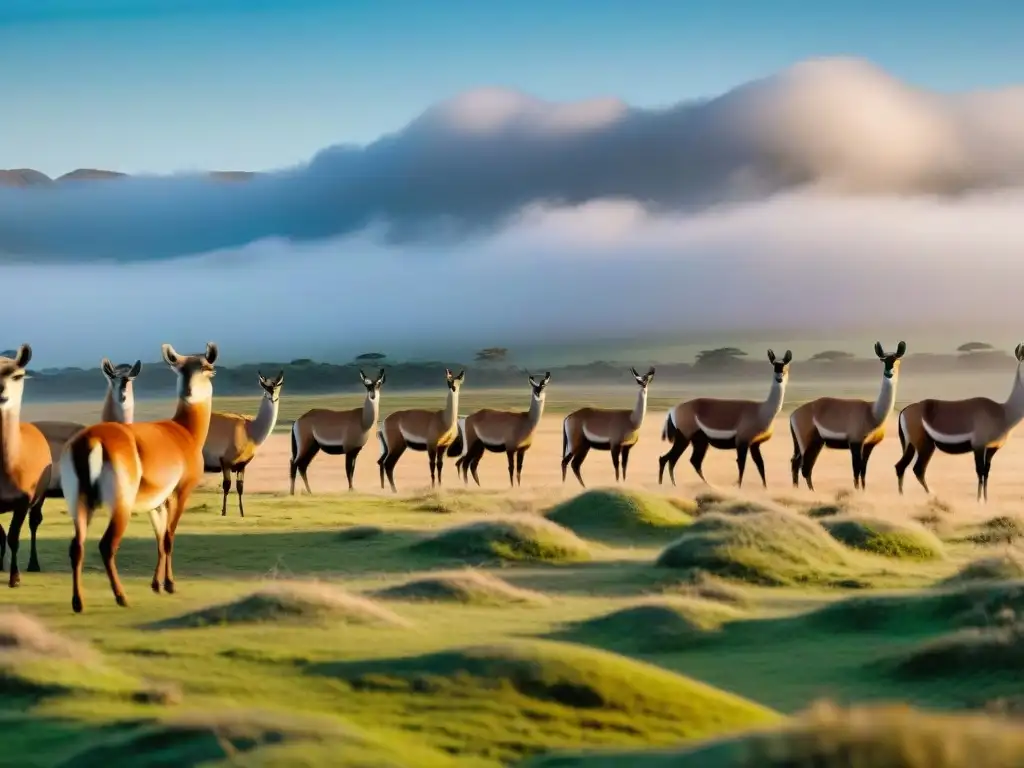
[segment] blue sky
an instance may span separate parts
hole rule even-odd
[[[644,0],[553,0],[545,3],[502,0],[347,0],[3,0],[0,4],[0,99],[7,113],[0,124],[0,167],[32,167],[55,176],[81,166],[156,173],[195,169],[264,169],[300,163],[325,146],[342,142],[364,143],[402,126],[435,101],[481,85],[511,86],[553,101],[615,95],[636,106],[658,106],[718,92],[815,55],[857,55],[871,60],[897,77],[940,91],[1002,86],[1024,71],[1024,46],[1020,45],[1024,6],[1013,2],[978,2],[970,5],[950,0],[846,3],[799,0]]]

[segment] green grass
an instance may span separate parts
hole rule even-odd
[[[786,717],[825,695],[841,703],[899,699],[923,708],[957,710],[1019,700],[1023,693],[1010,629],[1024,607],[1024,584],[997,569],[981,580],[968,576],[972,562],[995,554],[992,545],[961,540],[933,561],[879,556],[844,547],[816,521],[772,503],[729,498],[663,505],[643,496],[602,492],[556,507],[517,494],[459,490],[412,496],[251,494],[245,518],[219,516],[219,492],[200,492],[183,519],[175,545],[176,594],[150,592],[155,545],[145,515],[135,516],[117,558],[131,608],[115,606],[96,549],[105,518],[95,520],[87,547],[84,614],[72,614],[67,556],[70,525],[60,503],[48,503],[39,539],[43,573],[25,573],[19,590],[3,590],[4,606],[20,613],[0,614],[0,726],[4,726],[4,752],[23,765],[118,765],[293,765],[500,766],[560,753],[639,755],[637,765],[661,759],[646,750],[692,751],[695,739],[725,739],[694,753],[708,759],[751,728],[788,727]],[[990,653],[969,675],[964,668],[980,647]]]

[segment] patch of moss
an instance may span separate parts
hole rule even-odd
[[[404,583],[376,591],[374,595],[379,598],[418,602],[451,602],[477,606],[540,605],[548,602],[548,598],[541,593],[516,587],[489,573],[473,569],[459,571],[427,574]]]

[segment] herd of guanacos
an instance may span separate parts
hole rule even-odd
[[[32,532],[28,571],[39,571],[36,536],[45,498],[64,497],[75,528],[69,551],[73,574],[73,610],[82,611],[81,571],[88,525],[97,507],[108,507],[111,519],[98,545],[116,602],[128,605],[115,563],[117,550],[133,510],[148,510],[157,543],[157,562],[151,586],[154,591],[174,592],[173,548],[176,529],[191,494],[205,473],[222,473],[223,516],[234,473],[241,515],[245,468],[275,428],[284,375],[269,379],[258,373],[263,399],[255,417],[213,411],[213,382],[218,346],[210,341],[203,353],[184,355],[162,344],[162,359],[177,375],[177,406],[171,419],[135,422],[132,383],[141,371],[141,363],[115,366],[105,358],[100,366],[109,383],[100,422],[89,426],[66,422],[21,422],[20,413],[32,348],[23,343],[12,358],[0,356],[0,513],[13,513],[7,535],[0,527],[0,570],[8,547],[11,553],[9,586],[19,585],[18,552],[21,528],[27,518]],[[376,430],[381,486],[397,491],[392,470],[407,448],[427,453],[432,485],[440,482],[445,457],[456,457],[456,469],[467,484],[470,473],[479,486],[477,468],[485,452],[503,452],[507,455],[510,484],[520,484],[524,455],[541,420],[550,373],[541,378],[530,376],[531,408],[521,412],[484,408],[460,419],[457,404],[465,374],[444,370],[447,393],[445,408],[396,410],[379,422],[380,390],[386,379],[383,368],[373,379],[359,372],[366,394],[363,406],[347,410],[311,409],[291,425],[290,492],[298,475],[310,493],[306,471],[316,454],[344,455],[350,490],[357,456]],[[1003,404],[983,397],[954,400],[925,399],[908,405],[897,416],[903,454],[895,467],[901,494],[905,470],[916,457],[913,473],[926,491],[925,471],[935,451],[974,454],[979,501],[987,495],[991,459],[1024,416],[1023,343],[1014,352],[1018,363],[1010,396]],[[740,486],[749,454],[767,488],[761,445],[772,436],[773,423],[782,408],[792,355],[788,349],[781,358],[767,350],[772,379],[766,400],[698,398],[679,403],[668,412],[660,436],[672,445],[659,459],[659,484],[667,467],[673,485],[675,464],[689,446],[691,464],[703,480],[702,466],[708,447],[736,451]],[[790,415],[792,484],[801,476],[813,491],[812,470],[822,448],[850,450],[855,488],[864,489],[868,460],[885,433],[885,422],[894,407],[900,362],[907,350],[902,340],[890,354],[878,342],[873,349],[882,366],[881,390],[875,401],[825,396],[801,405]],[[655,368],[643,373],[630,369],[639,390],[632,409],[581,407],[563,420],[562,480],[570,467],[582,486],[581,466],[591,449],[609,451],[617,480],[626,478],[630,452],[638,441]]]

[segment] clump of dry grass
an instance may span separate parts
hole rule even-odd
[[[586,491],[555,506],[546,513],[546,518],[579,534],[596,539],[619,540],[626,538],[661,536],[670,538],[693,521],[691,516],[681,511],[679,505],[662,496],[618,489],[595,489]]]
[[[374,597],[415,602],[451,602],[483,606],[500,606],[513,604],[538,605],[548,603],[549,599],[541,593],[516,587],[487,572],[473,569],[429,574],[398,585],[379,590],[374,593]]]
[[[239,599],[188,613],[149,625],[150,629],[194,628],[215,625],[285,622],[301,624],[319,624],[339,622],[358,625],[376,625],[396,627],[408,626],[409,622],[365,597],[354,595],[327,584],[314,582],[277,582]]]
[[[586,542],[567,529],[538,515],[526,513],[515,513],[486,518],[443,530],[431,537],[413,545],[418,551],[468,561],[483,562],[496,559],[501,560],[545,562],[581,562],[591,559],[590,549]]]
[[[0,660],[14,656],[55,659],[87,663],[96,661],[99,657],[89,646],[53,632],[32,616],[15,611],[6,611],[0,614]]]
[[[985,521],[976,527],[975,531],[966,537],[973,543],[984,545],[1003,544],[1011,544],[1024,538],[1024,521],[1017,517],[1003,515],[995,517]]]
[[[836,540],[851,548],[889,557],[929,560],[943,558],[943,545],[936,536],[921,525],[907,521],[901,522],[874,516],[845,514],[821,519],[821,524]]]

